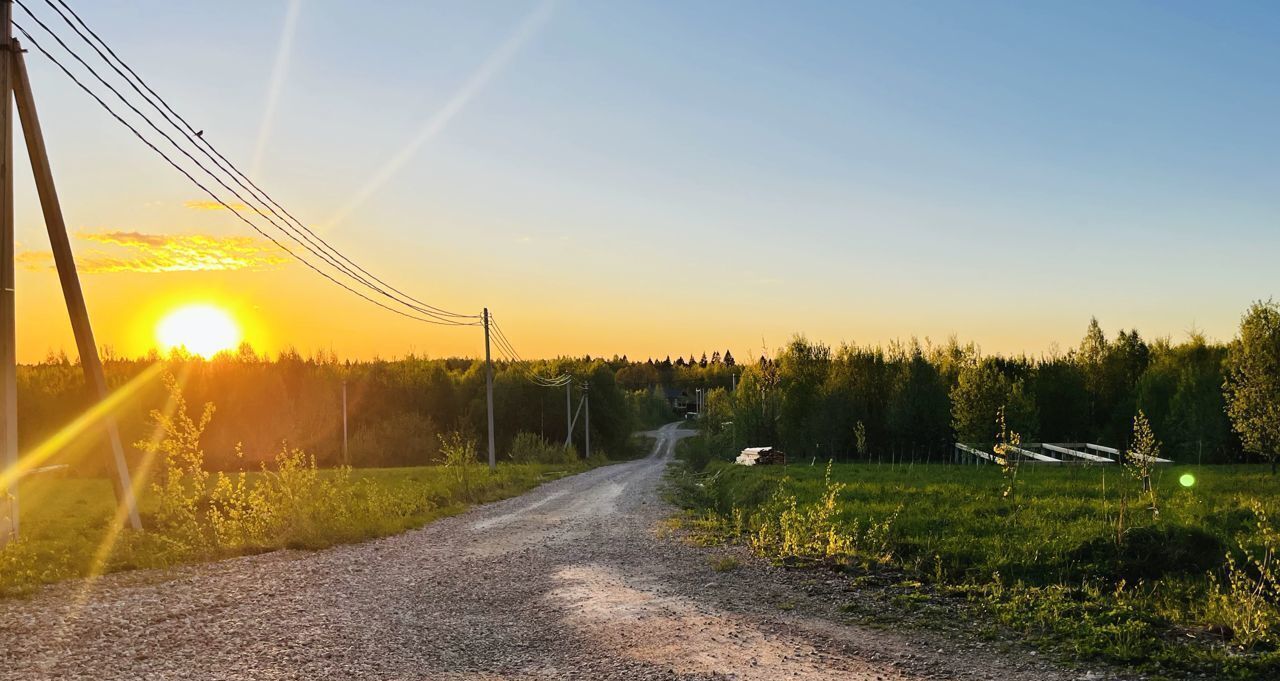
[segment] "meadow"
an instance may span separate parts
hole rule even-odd
[[[1273,678],[1280,673],[1280,593],[1274,561],[1280,541],[1265,512],[1280,502],[1280,481],[1264,466],[1171,466],[1158,468],[1154,477],[1155,512],[1137,480],[1118,467],[1020,467],[1014,479],[996,465],[821,463],[758,467],[735,466],[716,455],[724,451],[704,436],[683,443],[684,468],[673,475],[675,498],[689,510],[685,523],[706,540],[744,544],[758,555],[794,567],[847,571],[855,581],[888,574],[894,589],[892,602],[901,608],[929,598],[961,604],[973,631],[999,632],[1038,643],[1074,661],[1100,660],[1141,669],[1156,676],[1206,673],[1215,678]]]

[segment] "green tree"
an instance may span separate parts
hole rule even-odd
[[[1226,454],[1235,448],[1223,393],[1225,348],[1209,344],[1201,334],[1193,333],[1187,341],[1175,346],[1163,341],[1152,344],[1150,362],[1136,384],[1136,407],[1146,415],[1154,429],[1162,434],[1165,445],[1173,458],[1185,461],[1226,460]]]
[[[926,359],[919,345],[913,344],[908,357],[899,369],[889,407],[889,422],[896,441],[915,450],[917,444],[922,445],[926,452],[945,450],[952,438],[952,425],[950,421],[950,399],[947,387],[935,366]]]
[[[952,423],[957,439],[963,442],[981,444],[994,442],[1007,419],[1009,428],[1020,433],[1032,432],[1035,420],[1035,404],[1025,390],[1023,379],[1013,379],[1003,373],[994,358],[986,358],[961,368],[956,386],[951,390]]]
[[[1071,442],[1085,440],[1091,435],[1090,416],[1090,396],[1086,389],[1083,372],[1072,356],[1043,359],[1036,367],[1030,382],[1030,390],[1038,407],[1038,436],[1046,442]]]
[[[1123,463],[1128,471],[1141,482],[1143,494],[1149,498],[1151,512],[1155,518],[1159,515],[1155,490],[1151,480],[1151,472],[1160,453],[1160,446],[1144,413],[1140,409],[1133,419],[1133,428],[1130,447],[1126,450]]]
[[[1229,346],[1226,363],[1227,369],[1224,387],[1228,413],[1234,429],[1240,436],[1245,449],[1270,459],[1273,475],[1276,471],[1277,448],[1280,444],[1280,308],[1272,300],[1255,302],[1243,316],[1238,337]]]
[[[741,376],[733,401],[735,422],[739,440],[744,441],[747,446],[780,445],[778,435],[778,379],[777,364],[766,362],[746,367]]]
[[[824,432],[823,408],[826,402],[824,387],[831,363],[831,349],[824,344],[811,342],[802,336],[798,336],[780,353],[777,364],[781,401],[779,415],[779,434],[788,454],[798,456],[818,455],[818,445],[827,439]]]

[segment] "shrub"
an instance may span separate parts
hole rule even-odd
[[[816,562],[844,565],[859,562],[866,564],[886,564],[893,558],[891,532],[899,510],[878,521],[869,520],[864,529],[859,518],[846,526],[837,521],[840,494],[845,490],[845,484],[831,481],[831,465],[829,461],[821,497],[812,504],[799,505],[795,496],[786,494],[787,477],[781,480],[773,498],[759,513],[749,517],[745,525],[751,529],[749,544],[757,554],[783,561]],[[742,519],[735,513],[735,526],[743,526]]]
[[[1242,647],[1251,647],[1263,642],[1270,642],[1275,631],[1280,630],[1280,569],[1276,568],[1277,551],[1280,547],[1280,536],[1270,524],[1265,509],[1255,499],[1251,504],[1256,520],[1260,546],[1253,552],[1241,542],[1239,548],[1246,558],[1241,563],[1231,553],[1226,554],[1225,574],[1221,582],[1216,574],[1210,573],[1211,592],[1207,605],[1206,619],[1215,623],[1224,636]]]
[[[363,466],[422,465],[440,460],[438,441],[439,429],[433,418],[414,412],[406,411],[391,414],[353,430],[349,445],[349,462],[358,462]]]
[[[475,439],[456,430],[440,436],[441,448],[444,466],[453,478],[461,487],[464,499],[469,501],[473,499],[471,488],[471,480],[476,474],[477,462],[477,448]]]
[[[163,381],[169,396],[165,410],[153,410],[151,414],[157,436],[136,445],[150,457],[159,457],[158,471],[151,486],[159,503],[153,523],[172,543],[174,549],[180,552],[196,551],[207,544],[206,527],[201,521],[201,508],[210,474],[204,469],[204,454],[200,440],[215,411],[212,403],[206,403],[199,419],[191,419],[182,390],[173,374],[164,374]]]
[[[532,463],[571,463],[577,460],[577,452],[571,447],[567,448],[550,442],[534,433],[526,432],[520,432],[514,438],[510,448],[508,456],[515,463],[527,464]]]

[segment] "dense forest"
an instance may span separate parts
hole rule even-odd
[[[345,363],[330,355],[304,357],[291,351],[269,359],[243,345],[238,353],[223,353],[207,361],[197,357],[104,358],[109,383],[116,390],[141,376],[136,387],[115,411],[131,456],[141,455],[133,444],[149,436],[150,411],[164,407],[166,392],[158,373],[143,374],[157,364],[177,378],[193,414],[204,403],[212,403],[216,410],[203,438],[206,464],[215,469],[253,468],[272,459],[285,443],[314,455],[321,466],[343,464],[342,398],[346,384],[348,411],[348,463],[355,466],[421,465],[438,461],[441,435],[457,430],[477,440],[483,456],[485,427],[484,364],[479,360],[408,358]],[[616,383],[613,365],[587,358],[554,360],[527,365],[495,364],[495,428],[498,453],[504,457],[517,433],[531,433],[563,445],[566,435],[566,388],[541,388],[528,380],[528,370],[547,376],[569,373],[575,377],[571,398],[573,410],[578,413],[583,383],[589,384],[592,453],[624,454],[633,429],[672,419],[664,401],[655,409],[646,393],[626,394]],[[74,420],[90,404],[79,365],[59,355],[18,369],[20,447],[25,452]],[[69,463],[89,473],[105,462],[103,433],[93,428],[71,442],[55,461]],[[582,453],[585,416],[579,414],[573,442]]]
[[[1137,330],[1122,330],[1108,339],[1095,318],[1076,347],[1038,357],[986,355],[973,345],[952,339],[940,345],[915,341],[872,347],[849,344],[836,348],[798,336],[776,354],[740,365],[717,358],[651,360],[619,369],[618,382],[631,390],[674,385],[688,392],[705,389],[704,414],[710,427],[731,437],[735,445],[775,445],[798,457],[928,460],[948,458],[955,440],[985,446],[996,440],[996,412],[1003,407],[1009,429],[1020,433],[1023,442],[1090,442],[1125,448],[1139,409],[1147,416],[1167,456],[1183,462],[1237,462],[1275,455],[1280,404],[1280,310],[1269,302],[1253,305],[1243,319],[1239,336],[1229,344],[1212,343],[1196,332],[1177,344],[1168,339],[1144,340]]]
[[[798,457],[886,460],[947,459],[956,440],[985,446],[996,438],[996,410],[1004,409],[1008,426],[1028,442],[1089,442],[1126,447],[1136,412],[1146,414],[1167,456],[1183,462],[1238,462],[1274,455],[1280,436],[1280,310],[1270,302],[1254,304],[1243,318],[1239,335],[1228,344],[1212,343],[1196,333],[1177,343],[1167,339],[1146,340],[1135,330],[1123,330],[1109,339],[1094,319],[1075,348],[1038,357],[988,355],[953,338],[944,343],[895,342],[882,347],[847,344],[836,348],[798,336],[774,354],[739,363],[729,351],[657,360],[570,358],[495,366],[495,417],[498,454],[505,457],[518,433],[530,433],[555,444],[565,441],[567,412],[578,413],[583,383],[589,383],[592,450],[623,453],[636,429],[653,427],[701,407],[706,424],[736,445],[775,445]],[[291,350],[271,359],[245,347],[207,360],[191,357],[104,358],[110,385],[119,389],[158,364],[178,378],[190,405],[214,404],[217,410],[205,434],[206,461],[215,468],[253,467],[273,457],[285,443],[314,455],[322,466],[343,463],[342,398],[345,383],[349,414],[347,463],[357,466],[418,465],[438,461],[441,434],[457,430],[483,441],[485,422],[483,362],[466,358],[341,361],[330,355],[304,357]],[[61,355],[19,369],[20,446],[25,452],[72,422],[89,404],[79,366]],[[115,410],[128,445],[148,437],[149,412],[164,406],[165,388],[155,375],[139,384]],[[87,471],[104,462],[102,433],[92,428],[70,442],[57,459]],[[569,372],[576,379],[567,405],[565,388],[545,388],[527,380],[530,371],[547,377]],[[585,417],[575,424],[574,444],[582,451]]]

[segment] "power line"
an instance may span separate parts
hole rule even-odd
[[[50,0],[45,0],[46,4],[123,79],[171,125],[236,183],[255,198],[275,216],[287,224],[292,223],[293,231],[301,235],[311,245],[331,255],[333,259],[325,258],[327,262],[374,290],[400,303],[425,314],[463,319],[478,319],[480,315],[455,313],[429,304],[415,298],[382,280],[339,251],[299,220],[254,182],[204,137],[203,132],[195,128],[152,88],[63,0],[57,0],[62,10]],[[33,14],[21,0],[16,0],[20,7],[56,39],[56,35]],[[385,289],[376,286],[360,274],[368,277]],[[65,49],[70,50],[59,40]]]
[[[494,343],[500,352],[510,363],[524,374],[531,382],[544,387],[560,387],[572,381],[572,376],[567,374],[563,374],[551,379],[544,378],[527,368],[527,362],[516,357],[508,345],[505,350],[501,343]],[[494,341],[499,340],[494,335]]]
[[[47,50],[20,24],[13,22],[14,27],[18,29],[33,46],[60,69],[68,78],[93,99],[114,118],[128,129],[142,142],[217,203],[228,210],[259,234],[322,277],[367,301],[389,311],[407,318],[428,323],[453,326],[476,326],[474,322],[470,323],[448,322],[419,316],[394,308],[373,299],[343,283],[299,255],[262,229],[218,196],[149,140],[135,127],[119,115],[115,110],[71,72],[67,67]]]
[[[475,319],[478,315],[463,315],[425,304],[387,285],[393,291],[405,296],[411,303],[396,297],[356,274],[335,258],[349,263],[361,272],[368,272],[316,235],[256,185],[215,148],[142,79],[62,0],[57,1],[74,19],[79,27],[50,0],[44,0],[101,59],[190,143],[233,181],[287,225],[282,227],[193,156],[93,68],[54,31],[34,14],[21,0],[16,4],[101,84],[188,159],[234,196],[305,250],[375,291],[430,318],[419,317],[388,306],[364,295],[320,269],[270,235],[199,181],[124,119],[45,48],[22,26],[14,24],[33,45],[114,118],[212,199],[291,256],[325,278],[367,301],[408,318],[435,324],[458,326],[473,326],[479,323],[458,321],[462,319]],[[562,386],[573,380],[568,373],[549,378],[532,371],[491,315],[495,341],[500,353],[519,368],[536,384],[553,387]],[[289,216],[296,228],[291,226],[272,206]],[[385,285],[380,279],[369,273],[369,278]],[[97,43],[90,39],[84,32],[89,33]]]
[[[566,373],[550,378],[541,376],[525,367],[530,363],[521,357],[496,321],[491,313],[489,320],[495,342],[500,351],[519,366],[526,375],[535,383],[548,387],[560,387],[572,381],[572,376]]]
[[[162,130],[93,68],[23,4],[19,3],[24,12],[29,16],[57,41],[62,48],[75,59],[106,88],[190,161],[202,170],[217,183],[243,203],[305,250],[319,257],[328,264],[342,270],[332,258],[304,243],[288,230],[283,228],[225,182],[216,174],[194,157],[168,134]],[[415,311],[436,319],[438,323],[445,325],[463,325],[455,321],[397,299],[366,281],[352,276],[371,289]]]
[[[562,386],[571,381],[572,377],[566,373],[553,378],[545,378],[527,368],[528,362],[520,357],[508,340],[494,328],[495,332],[492,336],[496,346],[503,355],[515,366],[519,369],[534,383],[547,387],[557,387]],[[492,328],[492,316],[490,320]]]

